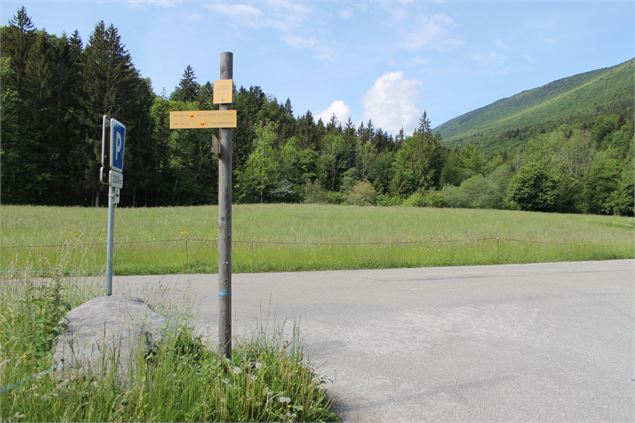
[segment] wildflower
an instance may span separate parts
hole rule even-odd
[[[256,380],[256,376],[255,375],[251,375],[250,377],[252,381],[255,381]]]
[[[288,418],[292,421],[296,419],[297,418],[297,414],[296,413],[292,413],[289,411],[287,411],[286,416]]]
[[[262,363],[258,362],[255,363],[255,368],[258,369],[262,368],[263,364],[262,366]]]
[[[282,396],[281,395],[278,399],[279,402],[285,404],[292,402],[290,401],[292,400],[288,397]]]
[[[239,374],[241,373],[241,369],[238,367],[233,367],[232,370],[234,374]]]

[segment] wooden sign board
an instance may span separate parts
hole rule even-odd
[[[233,79],[214,80],[213,93],[213,104],[227,104],[233,102]]]
[[[170,129],[190,129],[201,128],[205,129],[210,128],[236,128],[237,124],[237,110],[215,110],[213,111],[174,111],[170,112]]]

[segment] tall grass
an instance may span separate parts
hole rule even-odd
[[[634,258],[635,219],[622,217],[534,213],[513,211],[307,205],[239,205],[234,207],[233,238],[234,271],[242,272],[401,267],[535,262],[550,261]],[[216,271],[217,208],[212,206],[142,209],[117,209],[116,216],[115,274],[139,274]],[[103,273],[105,249],[106,209],[2,206],[0,269],[29,267],[50,271],[50,263],[62,260],[85,275]]]
[[[51,368],[53,340],[62,329],[59,321],[68,309],[94,296],[98,287],[85,281],[65,280],[59,272],[51,281],[41,282],[32,279],[27,271],[0,284],[0,421],[318,421],[338,420],[331,410],[323,379],[315,373],[303,354],[296,330],[291,340],[284,337],[282,327],[273,332],[262,331],[246,341],[237,343],[231,361],[212,354],[187,325],[169,325],[163,340],[149,353],[139,348],[134,354],[132,370],[123,379],[111,362],[106,362],[93,368],[71,373],[41,373]],[[8,385],[10,390],[1,392]]]

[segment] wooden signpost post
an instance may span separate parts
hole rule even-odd
[[[207,111],[178,111],[170,112],[170,129],[199,129],[220,128],[220,140],[215,143],[214,152],[218,154],[219,160],[218,170],[219,176],[218,205],[218,262],[219,332],[218,353],[231,359],[231,238],[232,178],[233,130],[237,125],[237,111],[228,109],[233,101],[233,52],[222,52],[220,58],[220,80],[214,81],[214,89],[213,104],[219,104],[219,110]]]

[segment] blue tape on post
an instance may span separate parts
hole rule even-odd
[[[223,297],[230,296],[231,294],[232,293],[225,291],[223,291],[218,293],[218,297],[222,298]]]

